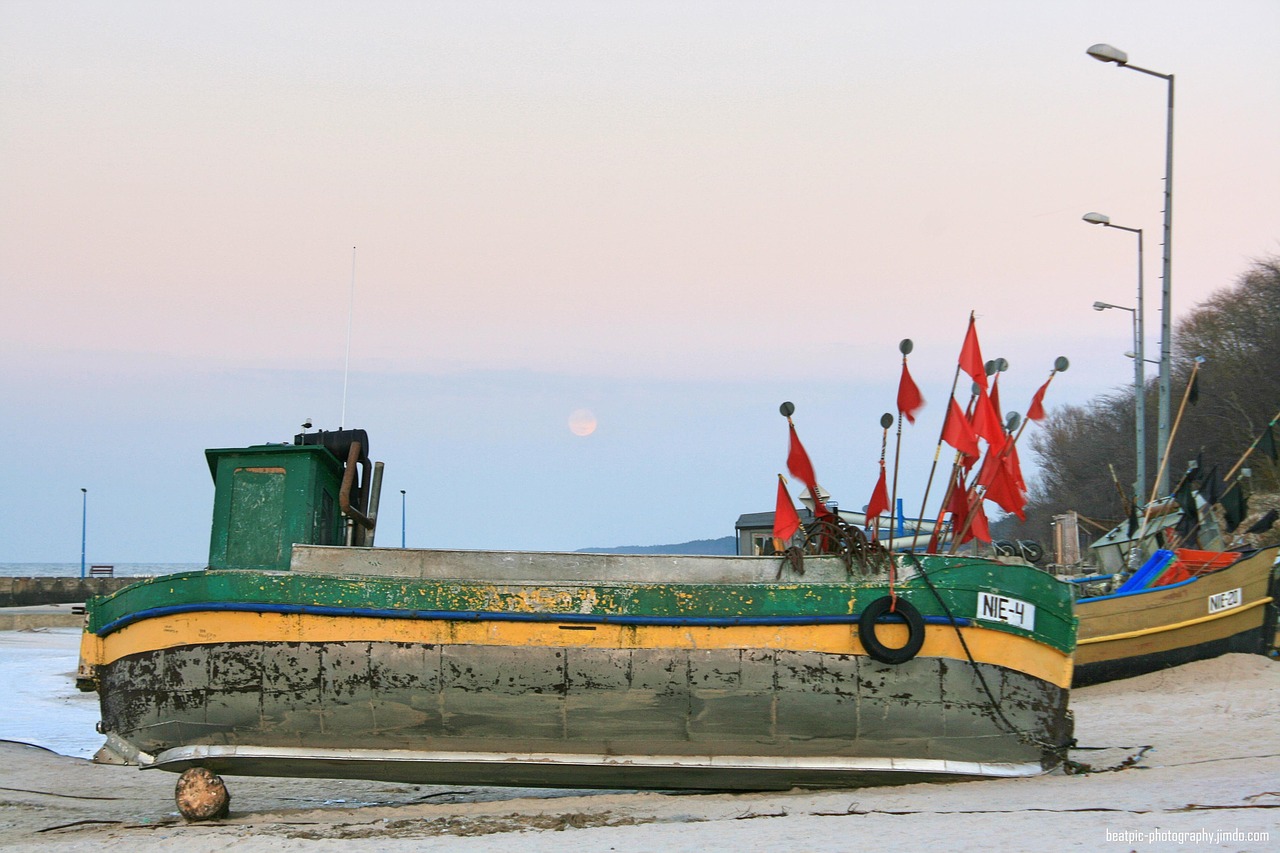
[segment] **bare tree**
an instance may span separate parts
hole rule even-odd
[[[1216,465],[1220,476],[1232,467],[1280,409],[1280,256],[1256,261],[1233,285],[1216,293],[1178,323],[1174,340],[1174,415],[1182,398],[1195,358],[1204,357],[1197,380],[1198,402],[1185,408],[1170,456],[1171,481],[1177,483],[1193,458],[1206,470]],[[1048,541],[1052,515],[1073,509],[1100,530],[1126,518],[1136,468],[1132,390],[1118,389],[1081,406],[1065,406],[1055,410],[1029,440],[1040,470],[1031,487],[1025,524],[1009,517],[996,524],[997,536],[1028,536]],[[1254,452],[1248,461],[1252,474],[1250,491],[1259,494],[1280,492],[1280,469],[1266,454]],[[1155,446],[1156,383],[1153,379],[1147,386],[1147,459],[1156,460],[1161,449]],[[1148,480],[1155,480],[1155,470],[1148,470]]]

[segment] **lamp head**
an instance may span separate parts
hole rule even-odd
[[[1102,311],[1111,306],[1106,303],[1099,301],[1095,301],[1093,304],[1093,309],[1096,311]]]
[[[1110,224],[1109,217],[1103,214],[1095,212],[1090,212],[1083,215],[1082,220],[1091,224],[1108,225]]]
[[[1100,43],[1090,46],[1087,50],[1088,55],[1100,61],[1107,62],[1113,62],[1121,66],[1127,65],[1128,58],[1126,53],[1110,45],[1104,43]]]

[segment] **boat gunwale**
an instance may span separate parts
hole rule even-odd
[[[1127,598],[1155,593],[1161,593],[1186,587],[1198,581],[1213,582],[1238,570],[1256,560],[1264,564],[1267,569],[1274,570],[1280,563],[1280,544],[1261,548],[1246,554],[1228,565],[1202,572],[1184,580],[1169,584],[1147,587],[1127,592],[1118,592],[1100,596],[1081,597],[1075,600],[1076,605]],[[1072,579],[1072,583],[1094,582],[1108,579],[1116,575],[1112,574],[1103,576],[1078,579]],[[1260,558],[1268,551],[1272,552],[1270,565]]]
[[[209,609],[209,601],[224,608],[268,603],[292,607],[336,607],[352,616],[382,616],[370,611],[392,610],[392,618],[422,618],[419,613],[441,614],[441,618],[466,618],[460,614],[489,613],[545,613],[552,622],[579,615],[652,618],[654,614],[587,612],[538,600],[536,608],[521,600],[519,610],[495,610],[473,607],[378,607],[413,594],[443,596],[460,588],[476,597],[482,590],[501,595],[537,590],[666,594],[668,611],[655,618],[684,619],[720,619],[722,625],[745,624],[742,619],[761,618],[783,625],[780,616],[839,616],[853,623],[861,613],[854,611],[858,599],[909,592],[907,599],[943,624],[962,626],[978,616],[956,615],[962,605],[957,598],[983,592],[1031,601],[1047,621],[1032,631],[1007,622],[982,620],[983,625],[1011,635],[1026,637],[1063,650],[1074,646],[1077,622],[1068,584],[1036,569],[1025,569],[1019,582],[992,572],[999,564],[971,559],[947,562],[901,583],[892,592],[886,580],[852,579],[845,583],[806,584],[787,581],[743,583],[567,582],[498,583],[487,581],[461,581],[299,573],[294,571],[198,570],[151,578],[87,603],[86,632],[102,637],[124,625],[140,621],[153,607],[128,607],[129,599],[136,595],[162,595],[169,601],[178,587],[192,585],[189,600],[155,607]],[[348,594],[358,595],[361,606],[316,603],[319,590],[336,602]],[[756,610],[748,614],[726,609],[733,594]],[[683,589],[723,597],[690,604]],[[645,601],[624,601],[614,607],[645,606]],[[225,588],[195,589],[205,581],[214,586],[225,581]],[[768,602],[755,602],[750,596],[773,596]],[[825,605],[813,596],[829,596]],[[825,607],[825,613],[814,613],[817,605]],[[254,583],[259,579],[270,579],[271,584]],[[703,612],[689,612],[696,604]]]

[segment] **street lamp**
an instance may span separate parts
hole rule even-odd
[[[401,545],[402,549],[406,547],[406,540],[405,536],[406,526],[405,514],[406,496],[406,490],[402,489],[400,492],[402,496],[402,543]]]
[[[1140,506],[1145,502],[1146,484],[1145,399],[1144,319],[1143,230],[1113,224],[1106,215],[1090,211],[1081,218],[1086,222],[1138,234],[1138,277],[1136,309],[1099,302],[1093,304],[1094,309],[1100,311],[1110,307],[1128,311],[1133,314],[1134,356],[1135,429],[1136,449],[1135,506]]]
[[[85,557],[86,553],[87,527],[87,488],[81,488],[82,494],[82,539],[80,578],[84,579],[85,575],[86,561]]]
[[[1140,507],[1144,502],[1145,478],[1145,404],[1143,360],[1134,354],[1134,387],[1136,428],[1135,426],[1136,472],[1134,485],[1135,507]],[[1094,301],[1093,308],[1097,311],[1112,309],[1127,311],[1134,316],[1133,323],[1136,348],[1141,348],[1140,313],[1133,308]]]
[[[1088,55],[1100,61],[1114,63],[1119,66],[1165,80],[1168,84],[1167,105],[1166,154],[1165,170],[1162,269],[1161,347],[1159,367],[1158,404],[1158,437],[1160,460],[1157,487],[1159,494],[1164,495],[1169,493],[1169,472],[1163,456],[1168,452],[1170,429],[1171,354],[1171,251],[1174,90],[1174,75],[1162,73],[1130,64],[1126,52],[1106,44],[1095,44],[1087,49]]]

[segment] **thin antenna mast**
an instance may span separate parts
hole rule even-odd
[[[354,306],[356,247],[352,248],[352,267],[350,287],[347,333],[342,402],[342,406],[340,422],[340,429],[345,428],[345,415],[346,407],[352,332],[352,318]]]

